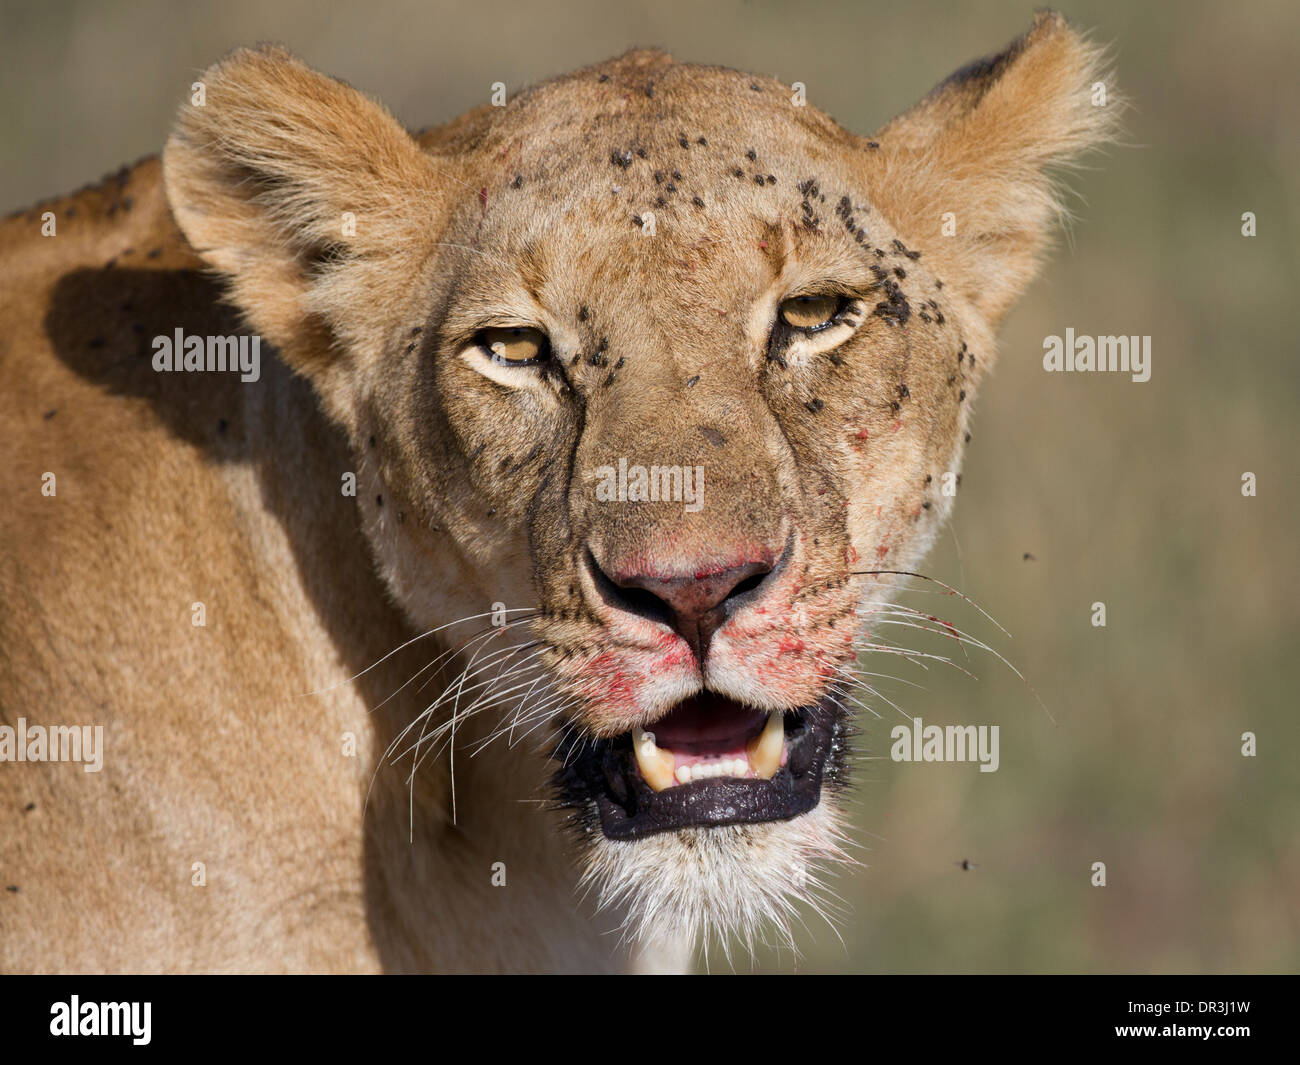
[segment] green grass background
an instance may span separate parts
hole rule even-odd
[[[924,684],[924,690],[886,683],[883,693],[927,722],[1002,725],[1002,769],[982,775],[972,766],[898,765],[888,761],[888,728],[904,719],[885,705],[862,739],[878,759],[862,763],[852,806],[862,866],[835,879],[847,912],[836,933],[810,914],[799,957],[764,951],[759,969],[890,971],[1294,971],[1300,967],[1300,732],[1289,672],[1297,657],[1297,421],[1300,386],[1298,227],[1300,7],[1291,2],[1139,3],[1069,2],[1065,14],[1113,45],[1121,86],[1132,99],[1126,141],[1077,176],[1076,223],[1042,276],[1004,325],[998,369],[983,390],[955,522],[927,563],[929,572],[959,585],[1011,633],[1008,639],[959,601],[915,596],[992,643],[1024,672],[1057,723],[1011,672],[984,654],[958,660],[979,679],[948,669],[917,670],[892,659],[869,666]],[[965,61],[998,48],[1029,25],[1030,3],[913,3],[489,2],[12,3],[0,5],[0,211],[75,187],[160,146],[193,75],[233,45],[278,39],[315,65],[383,99],[408,126],[429,125],[485,101],[495,80],[513,87],[644,44],[666,45],[678,58],[730,65],[807,83],[810,100],[859,133],[872,131]],[[1154,375],[1143,385],[1117,375],[1044,375],[1040,366],[1042,336],[1071,327],[1084,334],[1151,334]],[[1241,472],[1258,474],[1258,498],[1241,498]],[[1090,626],[1092,602],[1107,603],[1107,628]],[[1258,735],[1258,757],[1238,753],[1245,730]],[[1240,215],[1256,212],[1258,236],[1240,236]],[[1108,886],[1090,886],[1092,862],[1106,862]]]

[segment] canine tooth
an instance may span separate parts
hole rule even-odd
[[[642,776],[653,790],[661,791],[672,785],[674,778],[675,758],[671,752],[656,747],[654,734],[634,726],[633,733],[633,744],[637,764]]]
[[[784,743],[783,713],[775,711],[770,713],[761,734],[747,745],[746,750],[750,765],[759,779],[771,779],[779,767]]]

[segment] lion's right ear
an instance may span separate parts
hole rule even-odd
[[[446,210],[448,183],[401,125],[381,106],[345,84],[315,72],[280,48],[238,49],[201,75],[201,88],[184,107],[163,155],[165,189],[175,219],[197,254],[229,280],[230,295],[254,329],[280,348],[290,365],[311,377],[326,370],[332,347],[360,356],[377,341],[374,308],[401,305],[401,296],[427,252]]]

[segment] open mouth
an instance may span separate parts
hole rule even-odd
[[[634,839],[687,827],[786,820],[813,809],[820,799],[824,775],[836,773],[843,744],[842,712],[832,700],[785,713],[760,711],[707,691],[683,701],[647,729],[637,728],[616,737],[587,743],[569,736],[555,753],[563,766],[556,778],[567,805],[595,802],[604,835],[612,839]]]

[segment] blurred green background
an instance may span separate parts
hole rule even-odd
[[[1300,722],[1287,673],[1297,654],[1297,416],[1300,412],[1300,279],[1297,268],[1300,149],[1300,5],[1290,2],[1132,4],[1115,0],[1063,4],[1065,14],[1113,46],[1121,86],[1132,99],[1125,141],[1077,175],[1076,221],[1041,278],[1005,323],[998,369],[983,390],[955,523],[928,560],[928,572],[960,586],[1009,631],[1009,639],[959,600],[911,597],[991,643],[1023,672],[1055,718],[1010,671],[982,652],[957,660],[979,679],[941,667],[924,672],[892,658],[865,666],[924,684],[924,690],[883,682],[882,692],[927,723],[1001,724],[1001,770],[983,775],[972,765],[892,764],[887,730],[904,719],[885,703],[860,740],[875,758],[861,764],[852,801],[860,867],[835,878],[847,912],[837,934],[810,914],[798,959],[774,950],[759,957],[759,969],[887,971],[1294,971],[1300,968]],[[1033,4],[600,2],[416,2],[18,3],[0,2],[0,212],[72,188],[162,146],[175,109],[196,72],[235,45],[278,39],[314,65],[380,97],[413,129],[447,119],[486,100],[496,80],[513,87],[647,43],[665,46],[682,59],[722,64],[806,82],[810,100],[856,132],[869,133],[967,60],[999,48],[1029,25]],[[1122,375],[1046,375],[1041,368],[1042,338],[1072,327],[1080,334],[1151,334],[1153,378],[1137,385]],[[1258,475],[1258,497],[1241,497],[1242,472]],[[1258,735],[1258,757],[1241,757],[1242,732]],[[1258,236],[1241,236],[1241,212],[1256,212]],[[1106,862],[1108,886],[1090,886],[1092,862]],[[1106,602],[1107,627],[1089,624],[1094,601]]]

